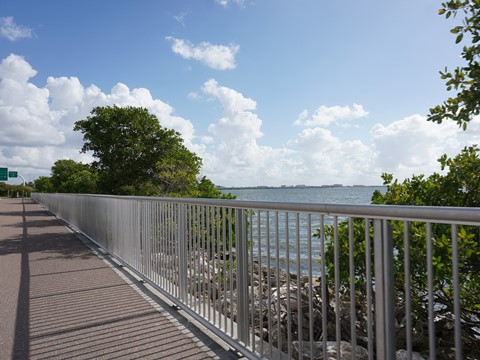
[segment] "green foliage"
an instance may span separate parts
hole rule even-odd
[[[4,182],[0,182],[0,196],[6,196],[8,194],[9,186],[9,185]]]
[[[197,188],[197,192],[195,193],[194,197],[201,198],[210,198],[231,199],[236,199],[236,196],[230,193],[226,194],[217,189],[213,182],[204,176],[200,180]]]
[[[414,176],[401,182],[394,180],[392,174],[383,174],[384,185],[388,186],[387,192],[383,194],[376,190],[372,198],[372,204],[416,205],[421,206],[443,206],[476,207],[480,207],[480,150],[476,145],[465,147],[460,154],[453,158],[448,158],[446,154],[439,158],[438,160],[441,165],[441,170],[448,168],[448,172],[444,174],[435,173],[427,178],[423,175]]]
[[[57,160],[52,167],[50,182],[51,187],[49,190],[53,192],[66,193],[96,193],[97,188],[98,176],[95,171],[91,169],[89,165],[78,163],[73,160],[67,159]],[[46,186],[48,187],[48,181],[44,180]]]
[[[54,192],[53,186],[51,182],[51,178],[47,176],[42,176],[35,180],[35,191],[38,192],[45,193],[49,193]]]
[[[478,146],[465,147],[455,158],[450,158],[445,155],[438,160],[444,173],[435,173],[430,176],[418,175],[400,182],[390,174],[382,174],[387,189],[384,194],[378,191],[373,194],[372,203],[385,205],[442,206],[471,207],[480,207],[480,159]],[[427,228],[425,223],[415,222],[390,221],[393,239],[394,275],[397,308],[404,301],[406,290],[411,293],[414,316],[418,323],[413,326],[420,327],[426,323],[427,310],[427,300],[424,293],[427,288]],[[480,233],[478,227],[458,225],[455,229],[458,243],[461,292],[462,319],[465,323],[463,329],[465,343],[478,346],[475,328],[480,328]],[[349,262],[349,238],[353,237],[354,247],[353,251],[355,267],[354,277],[357,290],[365,296],[365,275],[367,261],[373,262],[373,224],[363,219],[352,219],[338,223],[339,275],[341,288],[348,288],[350,283]],[[433,252],[434,297],[437,314],[452,320],[453,305],[452,226],[447,224],[431,224]],[[330,286],[334,287],[335,275],[334,261],[335,257],[334,244],[335,226],[327,226],[325,230],[326,244],[326,256],[325,260],[327,278]],[[405,289],[404,278],[404,262],[405,256],[404,239],[406,235],[409,243],[410,275],[411,289]],[[370,242],[372,252],[366,257],[366,241]]]
[[[90,116],[75,123],[74,131],[81,131],[84,137],[82,152],[92,151],[96,160],[92,165],[99,173],[99,191],[108,194],[141,195],[185,196],[191,193],[196,186],[196,177],[200,171],[201,159],[185,147],[179,133],[162,127],[156,117],[143,108],[129,107],[121,108],[116,106],[110,107],[94,107]]]
[[[0,196],[5,196],[16,197],[18,192],[20,197],[24,197],[22,196],[28,197],[33,190],[30,186],[16,185],[14,185],[8,184],[4,182],[0,182]]]
[[[446,87],[447,91],[456,91],[455,96],[447,99],[442,105],[438,105],[430,109],[428,120],[439,123],[446,119],[449,119],[454,121],[465,130],[468,124],[474,116],[480,114],[480,65],[479,61],[480,53],[480,2],[476,0],[451,0],[441,4],[443,5],[438,14],[445,16],[448,20],[451,16],[455,17],[459,14],[463,14],[463,18],[462,25],[457,25],[451,29],[451,33],[455,35],[455,43],[468,42],[463,48],[461,55],[466,62],[466,66],[458,67],[450,73],[446,67],[444,72],[440,71],[441,78],[446,81]]]

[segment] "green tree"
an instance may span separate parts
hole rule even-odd
[[[53,186],[51,182],[51,178],[47,176],[42,176],[35,180],[35,191],[43,193],[49,193],[53,192]]]
[[[4,182],[0,182],[0,196],[7,196],[9,190],[11,186]]]
[[[70,159],[64,159],[60,160],[57,160],[52,167],[50,180],[51,186],[51,191],[62,193],[96,193],[98,179],[98,175],[91,169],[89,165],[76,162]]]
[[[450,30],[456,37],[456,43],[466,43],[463,48],[461,55],[466,62],[465,66],[460,66],[456,68],[451,72],[446,69],[440,72],[441,78],[445,80],[447,90],[456,92],[455,96],[448,98],[442,105],[438,105],[430,109],[428,120],[435,122],[440,123],[444,120],[449,119],[454,121],[465,130],[472,117],[480,114],[480,65],[479,61],[480,55],[480,2],[477,0],[451,0],[441,4],[443,5],[438,14],[443,15],[448,19],[463,13],[463,18],[462,25],[457,25]]]
[[[427,177],[423,175],[414,176],[410,179],[406,179],[402,182],[393,179],[393,175],[389,174],[383,174],[384,185],[388,186],[387,192],[383,194],[378,191],[375,192],[372,198],[372,204],[406,205],[435,206],[480,207],[480,159],[479,154],[480,150],[476,145],[465,147],[458,155],[453,158],[449,158],[446,154],[438,159],[442,171],[448,169],[448,172],[443,174],[435,173]]]
[[[454,159],[444,155],[438,160],[444,173],[435,173],[429,176],[419,175],[400,182],[390,174],[382,174],[387,189],[385,193],[377,191],[373,194],[372,203],[387,205],[480,207],[480,150],[477,146],[465,147]],[[415,321],[414,332],[421,334],[427,321],[427,310],[428,303],[424,293],[427,288],[427,255],[426,227],[424,223],[416,222],[408,222],[408,235],[410,247],[410,255],[411,289],[405,289],[404,278],[404,259],[405,255],[404,240],[405,227],[403,221],[390,221],[393,236],[394,256],[394,282],[397,309],[404,309],[405,292],[410,291]],[[460,272],[463,339],[466,357],[480,353],[479,329],[480,325],[480,235],[478,227],[458,225],[457,232]],[[445,324],[439,325],[438,331],[444,331],[442,337],[437,339],[439,347],[452,347],[451,341],[453,316],[452,267],[452,227],[447,224],[432,224],[433,259],[434,273],[434,291],[435,311]],[[349,232],[353,229],[354,243],[355,282],[360,297],[366,294],[365,274],[366,270],[366,249],[365,230],[368,225],[369,242],[373,240],[373,230],[371,222],[366,224],[364,219],[352,219],[352,228],[347,220],[338,224],[339,274],[342,289],[348,289],[350,284],[349,261]],[[325,264],[329,286],[334,286],[335,273],[334,264],[335,255],[333,238],[335,230],[333,226],[327,226],[325,231],[327,239]],[[401,319],[405,314],[396,313],[397,319]],[[420,347],[417,351],[425,350]]]
[[[197,177],[202,163],[200,158],[186,148],[179,133],[162,127],[155,115],[150,114],[145,108],[108,106],[94,108],[87,118],[76,122],[73,130],[82,132],[84,139],[83,152],[92,151],[95,160],[92,165],[99,173],[99,192],[109,194],[188,196],[198,187]]]
[[[234,199],[237,197],[230,193],[226,194],[220,191],[214,184],[211,180],[203,176],[200,180],[197,189],[197,191],[194,196],[198,198],[213,198],[230,199]]]

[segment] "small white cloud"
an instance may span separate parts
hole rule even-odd
[[[242,6],[244,4],[244,0],[215,0],[218,4],[224,7],[227,7],[230,3],[234,3],[240,6]]]
[[[197,100],[201,98],[201,96],[196,92],[190,92],[187,96],[188,99],[191,100]]]
[[[25,26],[15,24],[13,17],[9,16],[7,17],[0,18],[0,36],[5,38],[11,41],[15,41],[22,38],[32,38],[32,30]]]
[[[185,20],[187,13],[181,12],[180,14],[176,15],[173,16],[176,21],[184,27],[185,27]]]
[[[172,51],[186,59],[193,59],[199,61],[216,70],[230,70],[236,68],[235,57],[240,47],[237,45],[228,45],[230,46],[212,44],[208,42],[201,42],[199,45],[195,45],[186,40],[173,38],[174,37],[166,37],[166,39],[172,43]]]
[[[353,104],[353,106],[335,106],[329,107],[325,106],[321,106],[314,112],[310,118],[308,110],[305,110],[301,112],[296,120],[295,119],[294,125],[298,125],[306,127],[310,127],[321,126],[326,127],[334,123],[341,124],[342,121],[350,121],[368,116],[368,112],[364,109],[362,105],[357,104]]]

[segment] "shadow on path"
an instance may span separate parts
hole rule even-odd
[[[0,241],[0,255],[18,254],[21,267],[15,322],[12,359],[163,359],[232,359],[236,356],[215,343],[166,304],[154,299],[158,306],[152,306],[153,294],[140,286],[138,280],[122,271],[123,279],[111,268],[117,266],[112,262],[105,262],[90,250],[76,235],[67,231],[62,223],[45,218],[45,214],[38,211],[38,206],[32,200],[23,200],[22,205],[22,235],[18,232]]]
[[[27,224],[25,210],[25,204],[22,199],[23,213],[22,211],[23,230],[20,248],[21,256],[21,271],[19,289],[16,318],[15,323],[14,348],[13,359],[27,359],[29,356],[29,322],[30,300],[30,276],[29,257],[28,234]]]

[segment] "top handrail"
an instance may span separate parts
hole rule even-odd
[[[340,216],[348,216],[364,218],[371,218],[397,220],[418,221],[445,223],[452,223],[470,225],[480,225],[480,207],[453,207],[431,206],[389,205],[365,205],[343,204],[303,203],[236,200],[216,199],[186,198],[160,197],[128,196],[93,194],[64,194],[74,196],[82,196],[101,197],[128,200],[150,201],[183,204],[188,204],[237,208],[249,210],[267,210],[293,212],[318,213],[323,215]]]

